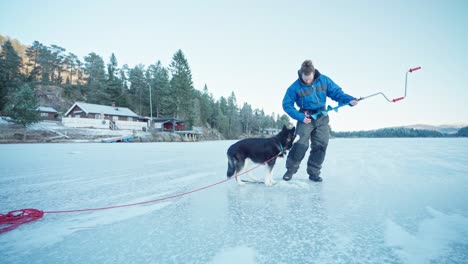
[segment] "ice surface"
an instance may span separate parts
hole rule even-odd
[[[298,173],[288,182],[281,181],[286,160],[279,158],[274,170],[274,178],[278,183],[272,187],[256,184],[237,185],[234,180],[185,196],[150,204],[100,211],[56,214],[46,213],[42,219],[0,235],[0,263],[468,263],[468,139],[331,139],[322,173],[323,183],[312,183],[307,178],[304,160]],[[42,144],[0,145],[0,213],[23,208],[34,208],[47,211],[92,208],[143,202],[190,191],[225,179],[227,162],[225,155],[227,148],[234,140],[190,143]],[[254,177],[262,179],[266,170],[261,167],[252,172]]]
[[[445,254],[450,251],[453,245],[465,239],[468,235],[468,230],[467,219],[457,214],[451,215],[444,214],[431,208],[426,208],[432,217],[424,220],[419,224],[419,229],[415,234],[411,234],[390,220],[388,221],[386,231],[386,242],[389,246],[393,247],[398,255],[408,263],[428,263],[433,259],[441,258]],[[460,263],[468,261],[467,255],[461,255],[464,257],[459,259]],[[456,258],[461,256],[454,255]]]

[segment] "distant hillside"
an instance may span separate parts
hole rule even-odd
[[[468,127],[468,123],[460,123],[458,124],[448,124],[433,126],[435,125],[418,124],[405,126],[401,126],[401,128],[411,128],[419,130],[431,130],[446,134],[455,134],[461,129],[459,128]]]
[[[443,125],[435,126],[419,124],[410,126],[394,127],[384,128],[375,130],[363,131],[336,132],[332,131],[331,134],[333,137],[342,138],[350,138],[348,137],[357,138],[381,138],[404,137],[468,137],[468,124],[459,124]]]
[[[409,137],[413,138],[418,137],[443,137],[447,134],[443,134],[440,132],[432,130],[422,130],[418,129],[408,128],[398,127],[400,128],[386,128],[374,130],[366,131],[339,132],[331,132],[331,136],[338,138],[392,138]]]

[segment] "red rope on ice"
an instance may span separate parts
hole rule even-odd
[[[36,209],[29,208],[27,209],[23,209],[11,211],[6,214],[0,214],[0,234],[14,229],[23,224],[35,221],[43,217],[44,212]]]
[[[36,209],[30,208],[11,211],[6,214],[0,214],[0,234],[9,231],[13,230],[21,225],[41,219],[45,213],[51,214],[79,212],[92,211],[105,210],[139,205],[163,201],[179,197],[206,189],[221,184],[230,180],[238,177],[243,174],[247,173],[272,160],[278,157],[281,153],[248,170],[242,173],[218,182],[193,190],[187,192],[181,193],[174,195],[156,199],[142,202],[127,204],[112,206],[96,208],[80,209],[70,210],[48,211],[43,211]]]

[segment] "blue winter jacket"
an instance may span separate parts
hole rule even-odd
[[[303,121],[305,117],[304,110],[314,111],[322,109],[325,109],[327,96],[336,101],[341,105],[344,104],[349,104],[350,100],[355,100],[356,98],[344,93],[341,88],[328,77],[322,74],[317,70],[315,70],[314,79],[312,85],[306,85],[302,80],[300,70],[298,73],[299,77],[287,90],[282,103],[284,111],[292,118],[299,121]],[[294,105],[295,104],[301,109],[297,110]]]

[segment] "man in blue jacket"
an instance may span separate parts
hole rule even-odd
[[[325,156],[330,134],[329,127],[329,116],[320,115],[315,121],[309,116],[325,109],[326,105],[326,97],[329,97],[340,104],[348,104],[353,106],[359,103],[357,99],[343,92],[341,88],[337,85],[328,77],[316,70],[311,60],[306,60],[302,64],[298,74],[298,79],[288,88],[283,100],[282,105],[285,112],[292,118],[297,120],[296,134],[300,138],[293,146],[287,157],[286,165],[287,171],[282,178],[288,182],[298,170],[301,162],[309,146],[309,139],[311,149],[307,164],[307,171],[310,180],[317,182],[321,182],[320,172]],[[299,109],[295,108],[295,103]]]

